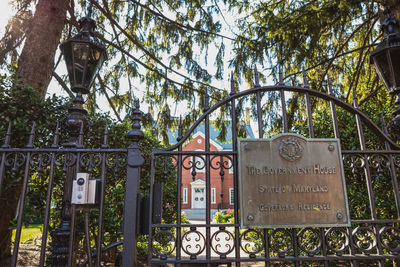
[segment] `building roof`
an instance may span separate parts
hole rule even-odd
[[[213,124],[214,123],[210,123],[210,139],[217,144],[224,150],[231,150],[232,148],[232,137],[231,124],[232,123],[228,122],[227,129],[226,137],[224,142],[217,140],[217,138],[220,132]],[[173,145],[177,143],[176,139],[178,135],[177,131],[173,132],[169,131],[168,134],[169,143]],[[255,138],[251,127],[249,124],[245,124],[247,125],[244,125],[246,129],[246,138]],[[205,127],[204,123],[201,123],[194,131],[192,135],[192,136],[200,132],[205,135]]]

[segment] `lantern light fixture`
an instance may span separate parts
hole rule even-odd
[[[92,8],[89,6],[87,15],[79,20],[80,32],[76,35],[62,43],[60,47],[65,59],[66,64],[72,91],[76,93],[88,94],[94,80],[95,76],[103,64],[107,57],[105,48],[94,35],[93,31],[96,26],[96,22],[91,18]]]

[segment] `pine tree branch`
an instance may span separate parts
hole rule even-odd
[[[356,28],[345,40],[340,46],[336,52],[334,57],[332,57],[328,64],[328,66],[326,67],[324,75],[321,77],[325,77],[334,61],[337,57],[336,56],[340,53],[338,52],[342,52],[344,48],[348,43],[354,36],[358,31],[362,29],[367,23],[371,21],[372,17],[365,21]],[[377,18],[371,25],[366,35],[370,35],[369,34],[372,30],[373,26],[374,26],[377,20]],[[365,46],[365,40],[364,38],[363,46]]]
[[[361,106],[365,103],[369,101],[370,98],[376,95],[379,90],[384,86],[380,85],[378,86],[376,86],[375,90],[374,90],[370,93],[363,99],[359,101],[359,106]],[[371,87],[373,88],[378,82],[378,77],[375,77],[374,82],[373,80],[373,85]]]
[[[126,37],[149,57],[162,67],[173,73],[178,75],[192,82],[200,84],[211,88],[217,90],[224,91],[221,89],[206,83],[194,80],[183,74],[169,67],[162,62],[157,58],[142,45],[139,40],[137,40],[134,36],[127,33],[112,17],[104,8],[99,5],[96,1],[90,0],[109,20],[109,21],[117,27],[119,31],[121,31]],[[115,47],[115,45],[110,42],[111,45]],[[176,84],[178,82],[172,81]],[[102,0],[105,1],[107,0]]]
[[[213,32],[200,29],[197,29],[189,25],[184,25],[169,18],[162,14],[161,13],[160,11],[157,12],[151,9],[146,5],[140,3],[140,2],[133,0],[130,1],[147,10],[154,15],[161,18],[166,21],[182,29],[183,30],[187,29],[187,30],[199,32],[204,34],[217,36],[223,38],[225,38],[229,40],[233,41],[236,39],[226,36],[222,35],[218,33]],[[152,2],[150,2],[153,6],[153,7],[157,8],[156,7]]]
[[[316,68],[334,59],[339,58],[351,53],[356,52],[363,49],[372,47],[376,46],[376,43],[374,42],[371,44],[367,45],[350,50],[336,56],[331,57],[325,60],[319,62],[319,63],[312,66],[304,69],[306,72]],[[298,71],[290,74],[284,77],[283,80],[285,80],[289,78],[297,75],[302,74],[302,71]]]
[[[107,100],[115,115],[120,122],[124,121],[121,118],[109,96],[105,87],[105,85],[100,75],[98,74],[97,73],[96,77],[98,80],[100,84],[100,88],[102,92],[103,92],[106,97]]]
[[[54,71],[53,70],[52,75],[57,81],[66,92],[67,92],[71,99],[74,99],[75,97],[75,95],[73,93],[68,87],[61,77]]]
[[[112,29],[117,43],[121,48],[122,46],[122,45],[120,41],[119,36],[115,28],[114,24],[111,24]],[[128,69],[127,62],[128,62],[126,58],[125,53],[121,53],[122,55],[123,61],[126,69]],[[129,87],[130,91],[132,87],[130,75],[127,75]],[[108,12],[110,13],[110,10],[108,4],[106,3],[105,7]]]
[[[148,70],[157,73],[159,76],[172,83],[187,89],[191,90],[200,94],[204,93],[202,92],[197,89],[184,84],[170,78],[164,73],[157,70],[157,69],[150,67],[121,47],[110,41],[106,39],[102,36],[98,35],[97,37],[103,41],[104,42],[118,50]],[[218,88],[207,84],[203,84],[206,86],[214,89],[223,92],[223,89]],[[215,100],[221,100],[214,98],[211,94],[210,97],[211,98]],[[189,81],[196,82],[191,79],[188,78]]]

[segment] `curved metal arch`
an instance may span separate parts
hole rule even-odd
[[[265,92],[282,90],[292,92],[304,93],[308,93],[313,96],[329,101],[333,101],[335,104],[352,113],[360,116],[361,120],[366,124],[366,126],[376,134],[378,138],[385,142],[388,142],[393,149],[400,149],[400,146],[391,139],[369,118],[362,112],[358,109],[332,95],[322,92],[307,88],[301,87],[282,85],[276,85],[272,86],[264,86],[251,88],[237,93],[229,96],[223,99],[211,107],[192,125],[179,142],[174,145],[169,147],[161,150],[168,151],[175,150],[187,140],[190,135],[199,124],[210,114],[220,107],[229,102],[235,99],[260,92]]]

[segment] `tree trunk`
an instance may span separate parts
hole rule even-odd
[[[25,43],[20,56],[18,64],[18,74],[23,84],[38,89],[42,97],[45,97],[47,88],[50,81],[54,66],[54,56],[57,49],[66,20],[66,12],[70,1],[62,0],[39,0],[36,6],[36,10],[27,33]],[[10,225],[10,221],[14,218],[20,195],[21,185],[19,182],[10,189],[3,190],[0,202],[0,259],[4,259],[10,255],[11,234]]]
[[[27,33],[26,40],[18,64],[18,73],[24,85],[25,84],[39,90],[40,94],[44,99],[46,91],[51,79],[51,75],[53,71],[54,63],[54,56],[58,46],[61,36],[61,34],[66,22],[66,13],[69,1],[61,0],[39,0],[36,6],[35,14],[32,20],[31,26]]]

